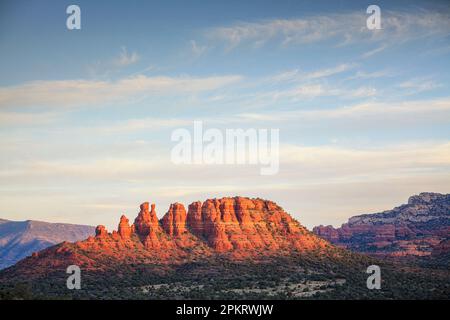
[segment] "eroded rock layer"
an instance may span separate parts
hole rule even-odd
[[[350,218],[348,222],[337,228],[330,226],[319,226],[312,229],[315,234],[335,244],[352,250],[356,252],[366,253],[379,256],[392,256],[396,257],[407,256],[429,256],[442,241],[450,236],[450,194],[422,193],[409,198],[408,203],[387,211],[379,213],[361,215]]]

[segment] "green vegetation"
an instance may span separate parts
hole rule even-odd
[[[137,264],[114,265],[107,271],[82,271],[82,290],[67,290],[66,285],[67,275],[64,270],[56,270],[42,278],[30,280],[24,278],[0,284],[0,299],[185,299],[448,299],[450,295],[450,274],[447,270],[415,267],[414,269],[379,261],[360,255],[344,253],[340,257],[324,256],[320,258],[313,254],[294,257],[280,257],[262,262],[232,262],[226,259],[216,259],[208,261],[192,262],[179,265]],[[366,286],[367,276],[366,267],[374,263],[381,267],[382,286],[380,290],[369,290]]]

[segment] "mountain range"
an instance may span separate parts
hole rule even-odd
[[[50,223],[30,220],[24,221],[12,221],[0,219],[0,270],[14,264],[18,261],[32,254],[53,245],[66,241],[76,241],[84,239],[95,233],[95,228],[91,226],[57,223]]]
[[[428,193],[423,193],[410,197],[407,203],[393,209],[378,213],[360,215],[352,217],[338,229],[331,226],[317,226],[312,231],[319,236],[339,246],[361,253],[382,257],[420,257],[435,256],[444,252],[448,246],[450,235],[450,194]]]

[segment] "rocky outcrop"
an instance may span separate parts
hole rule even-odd
[[[149,211],[149,203],[145,202],[140,205],[140,211],[134,222],[135,232],[144,240],[148,235],[152,233],[152,230],[155,231],[159,229],[159,222],[156,213],[155,208],[155,204],[151,204],[151,211]]]
[[[337,245],[359,252],[382,256],[425,256],[430,255],[434,247],[450,234],[450,194],[422,193],[409,198],[408,203],[393,209],[379,213],[361,215],[353,217],[339,228],[334,228],[330,226],[319,226],[312,229],[315,234]]]
[[[98,225],[95,230],[95,236],[98,238],[104,238],[108,236],[108,233],[104,225]]]
[[[118,233],[122,239],[129,239],[133,231],[129,224],[129,220],[127,219],[125,215],[122,215],[120,219],[119,225],[118,228]]]
[[[155,208],[155,204],[151,204],[151,210],[149,210],[149,204],[150,203],[146,202],[140,205],[140,211],[137,216],[134,223],[134,230],[136,234],[142,242],[147,249],[155,249],[168,248],[173,247],[169,241],[161,226],[157,217]]]
[[[215,256],[224,256],[237,259],[257,258],[306,253],[314,250],[315,254],[335,252],[336,248],[332,246],[326,241],[314,235],[296,221],[279,206],[272,201],[239,197],[232,198],[210,199],[203,202],[195,202],[189,205],[187,213],[182,203],[172,203],[161,221],[157,218],[155,205],[149,206],[148,202],[141,204],[139,213],[131,226],[128,219],[122,214],[117,230],[110,233],[101,225],[96,228],[95,236],[75,243],[64,243],[28,258],[27,262],[39,265],[44,269],[46,264],[63,266],[69,262],[91,268],[107,268],[115,260],[118,264],[129,263],[173,263],[185,261],[195,261]]]
[[[450,255],[450,238],[447,238],[443,240],[433,248],[432,255],[436,257],[446,255]]]
[[[209,247],[213,252],[220,253],[232,252],[239,256],[248,256],[258,253],[268,254],[276,252],[295,250],[300,251],[318,249],[327,247],[327,242],[315,236],[296,221],[280,207],[272,201],[239,197],[232,198],[209,199],[204,202],[195,202],[189,205],[187,213],[182,203],[175,203],[171,204],[168,211],[160,221],[156,215],[155,205],[151,205],[151,211],[148,202],[143,203],[133,225],[129,226],[128,219],[122,215],[117,231],[109,234],[103,226],[97,227],[97,238],[106,238],[110,236],[115,239],[119,238],[123,240],[132,238],[133,234],[138,238],[145,248],[157,250],[167,248],[182,250],[195,247]]]
[[[273,202],[260,199],[251,199],[239,197],[231,198],[214,199],[206,200],[203,204],[196,202],[190,205],[187,217],[188,224],[193,234],[207,241],[208,245],[218,252],[256,250],[266,250],[270,251],[294,249],[303,250],[324,247],[326,244],[315,237],[308,231]]]
[[[174,237],[178,237],[182,235],[187,232],[186,225],[186,218],[187,216],[185,208],[182,204],[178,203],[173,203],[175,204],[171,204],[169,210],[163,218],[162,221],[162,225],[164,230],[169,236]]]

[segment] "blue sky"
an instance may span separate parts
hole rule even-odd
[[[154,201],[161,217],[172,201],[187,203],[208,198],[239,195],[265,197],[277,202],[308,227],[320,224],[338,225],[352,215],[388,209],[405,202],[408,196],[422,191],[449,192],[450,188],[450,71],[450,6],[445,1],[257,1],[42,1],[37,2],[3,1],[0,5],[0,165],[0,217],[10,219],[25,219],[106,225],[113,229],[122,213],[133,219],[140,202]],[[193,120],[202,120],[208,128],[280,128],[280,172],[273,176],[261,176],[256,166],[177,166],[170,162],[171,132],[178,128],[192,128]],[[81,30],[66,29],[66,6],[77,3],[81,9]],[[368,30],[366,9],[372,3],[381,7],[381,30]]]

